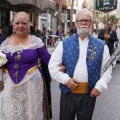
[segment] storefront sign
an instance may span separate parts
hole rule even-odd
[[[117,0],[96,0],[96,10],[106,13],[111,11],[117,9]]]

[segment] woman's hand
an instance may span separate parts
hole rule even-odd
[[[104,38],[109,39],[110,37],[110,35],[106,34],[105,33]]]
[[[65,73],[65,66],[63,66],[62,63],[59,67],[61,68],[58,70],[64,73]]]

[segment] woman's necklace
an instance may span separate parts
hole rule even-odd
[[[23,45],[22,41],[24,41],[28,38],[28,34],[24,39],[20,40],[19,37],[18,39],[16,35],[14,35],[15,39],[19,42],[21,46]]]

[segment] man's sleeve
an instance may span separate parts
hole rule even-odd
[[[60,71],[58,70],[60,70],[60,66],[62,63],[63,49],[63,47],[62,42],[60,42],[57,47],[53,53],[49,62],[49,65],[48,66],[51,77],[57,81],[63,84],[65,84],[68,80],[70,78],[69,75]]]
[[[97,89],[101,92],[107,89],[107,84],[110,82],[112,70],[112,65],[110,65],[108,69],[106,71],[98,81],[95,86],[96,90]],[[102,67],[103,69],[105,65],[108,61],[110,59],[109,50],[106,44],[104,47],[103,59],[102,62]],[[102,69],[101,68],[101,70],[102,70]]]

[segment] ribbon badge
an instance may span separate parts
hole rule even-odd
[[[91,47],[87,50],[91,53],[90,54],[88,58],[91,62],[92,61],[95,59],[96,55],[97,46],[89,46]]]

